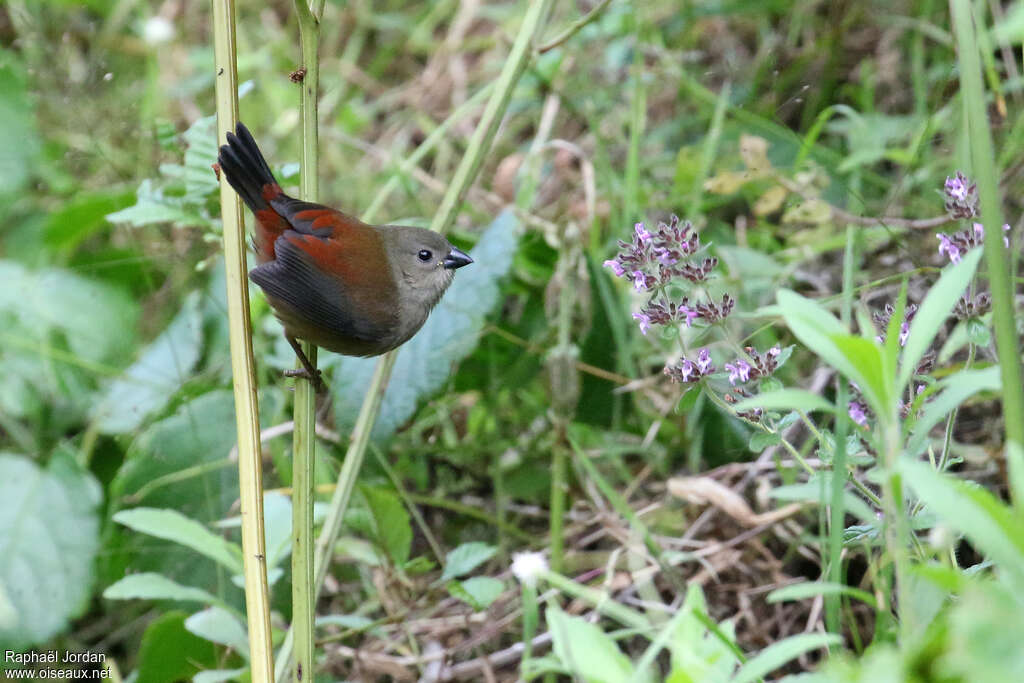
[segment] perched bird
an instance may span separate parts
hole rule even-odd
[[[456,270],[474,261],[436,232],[416,227],[370,225],[337,210],[290,197],[281,190],[249,130],[239,122],[236,133],[227,132],[227,144],[219,148],[218,163],[225,177],[256,217],[254,247],[260,264],[249,272],[249,278],[263,289],[305,371],[288,374],[306,376],[320,388],[319,376],[295,339],[302,339],[328,350],[351,356],[374,356],[397,348],[419,330],[452,281]]]

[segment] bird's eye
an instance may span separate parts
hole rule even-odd
[[[432,251],[424,249],[418,252],[418,257],[420,261],[427,262],[432,259]]]

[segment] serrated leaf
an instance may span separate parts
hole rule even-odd
[[[172,509],[134,508],[116,513],[111,519],[138,532],[174,542],[189,548],[217,562],[231,571],[239,573],[243,571],[241,551],[239,547],[214,534],[202,524]]]
[[[234,614],[221,607],[213,606],[193,614],[185,620],[184,626],[190,632],[209,641],[229,647],[247,659],[249,658],[249,647],[247,629]]]
[[[127,600],[135,599],[154,600],[171,600],[187,602],[197,602],[210,605],[215,605],[221,603],[216,597],[202,589],[182,585],[160,574],[149,572],[127,575],[108,587],[103,593],[103,598]]]
[[[147,416],[163,408],[191,374],[193,368],[200,358],[202,337],[202,321],[198,292],[192,292],[186,299],[182,308],[166,330],[157,337],[126,372],[109,386],[97,405],[94,415],[100,433],[119,434],[136,430]]]
[[[421,401],[441,388],[447,380],[453,366],[473,350],[488,315],[500,301],[499,282],[510,270],[518,241],[519,223],[513,212],[507,209],[484,232],[471,254],[474,263],[458,272],[451,286],[419,332],[400,349],[372,436],[377,441],[387,438],[412,416]],[[331,386],[334,394],[336,420],[341,431],[350,430],[355,423],[377,360],[338,356]]]
[[[499,579],[483,576],[477,576],[461,581],[451,581],[447,586],[449,593],[454,597],[470,605],[474,610],[479,611],[487,609],[501,594],[504,590],[504,583]]]
[[[465,575],[472,571],[495,555],[498,547],[481,542],[468,542],[460,545],[447,554],[443,573],[440,580],[443,581]]]
[[[80,615],[88,605],[93,579],[93,563],[99,544],[99,520],[97,509],[101,499],[101,489],[90,473],[81,469],[70,455],[58,450],[47,469],[41,469],[29,459],[13,454],[0,454],[0,553],[0,646],[17,650],[45,641],[66,628],[70,620]]]

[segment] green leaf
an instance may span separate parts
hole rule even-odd
[[[498,547],[481,542],[468,542],[460,545],[447,554],[443,573],[440,580],[443,581],[465,575],[472,571],[495,555]]]
[[[937,517],[967,537],[975,547],[994,561],[999,568],[1014,578],[1017,589],[1024,588],[1024,519],[980,486],[938,473],[928,464],[902,458],[898,465],[906,482]]]
[[[122,377],[112,383],[98,403],[94,414],[100,433],[117,434],[135,431],[147,416],[163,408],[190,376],[201,355],[202,321],[198,293],[193,291],[186,299],[181,310],[165,331],[159,335]]]
[[[46,641],[66,628],[70,620],[82,614],[88,605],[93,581],[93,564],[99,545],[99,519],[97,509],[101,501],[101,489],[90,473],[81,469],[69,454],[59,450],[44,471],[32,461],[19,455],[0,453],[0,553],[0,646],[18,650]]]
[[[195,602],[211,605],[221,604],[219,600],[211,594],[201,589],[182,585],[160,574],[149,572],[127,575],[108,587],[103,593],[104,598],[109,599],[130,600],[134,599],[153,600],[169,600]]]
[[[377,543],[387,554],[395,566],[402,567],[408,560],[411,552],[412,532],[410,517],[402,502],[396,494],[389,490],[361,485],[360,489],[366,501],[371,519],[371,527]]]
[[[621,651],[616,643],[596,626],[579,617],[568,615],[556,606],[552,604],[545,613],[552,639],[554,653],[564,668],[588,683],[627,683],[633,672],[633,667],[630,661]]]
[[[804,346],[815,353],[853,382],[857,383],[866,399],[876,413],[881,416],[890,414],[887,398],[882,388],[889,386],[884,380],[884,372],[881,352],[871,341],[850,335],[835,317],[817,303],[788,290],[781,290],[777,296],[780,311],[787,325]],[[870,374],[863,373],[858,362],[871,363]],[[868,349],[869,344],[875,351]]]
[[[505,588],[504,583],[499,579],[483,576],[478,576],[462,581],[451,581],[447,586],[449,593],[454,597],[470,605],[474,610],[479,611],[487,609],[501,594]]]
[[[873,341],[858,336],[845,335],[832,339],[856,374],[847,376],[857,383],[863,395],[876,415],[887,419],[894,411],[891,398],[896,394],[892,385],[893,370],[886,361],[884,351]]]
[[[106,215],[130,204],[133,195],[122,192],[100,191],[80,194],[57,211],[50,214],[43,232],[43,238],[46,245],[52,249],[71,253],[85,239],[107,227]]]
[[[797,601],[813,597],[840,594],[862,601],[872,607],[876,606],[875,597],[866,591],[842,584],[826,582],[804,582],[783,587],[769,593],[766,600],[769,604],[787,601]]]
[[[188,632],[184,627],[185,615],[182,611],[172,611],[157,618],[147,626],[139,650],[135,683],[175,683],[190,679],[203,667],[214,668],[218,663],[215,645]]]
[[[777,669],[790,661],[811,650],[828,647],[842,642],[842,638],[836,634],[824,633],[805,633],[792,636],[771,645],[763,650],[756,656],[746,662],[731,680],[731,683],[750,683]]]
[[[808,414],[815,411],[835,412],[835,406],[820,396],[809,391],[798,389],[782,389],[766,393],[762,393],[752,397],[744,399],[734,406],[739,411],[745,411],[754,408],[783,411],[798,410]]]
[[[947,377],[941,381],[939,391],[932,400],[925,404],[923,414],[915,423],[905,451],[909,456],[916,456],[924,449],[931,429],[951,412],[976,393],[983,391],[999,391],[1002,385],[998,365],[981,370],[963,370]]]
[[[748,446],[752,452],[759,453],[770,446],[780,444],[782,441],[781,435],[776,432],[771,432],[755,431],[750,438]]]
[[[452,284],[421,330],[400,349],[372,436],[376,442],[387,438],[412,416],[421,401],[439,390],[449,378],[453,366],[473,351],[488,314],[502,299],[499,284],[510,270],[518,242],[519,223],[513,212],[509,210],[499,215],[483,234],[470,254],[476,262],[458,272]],[[336,367],[332,381],[338,430],[349,431],[355,423],[377,359],[335,356]]]
[[[23,69],[15,61],[11,52],[5,49],[4,63],[0,65],[0,121],[4,122],[0,129],[0,194],[14,195],[23,188],[34,171],[39,157],[40,142],[35,123],[34,107],[28,95],[27,78]]]
[[[213,606],[196,613],[187,618],[184,623],[185,628],[190,632],[200,637],[215,643],[227,646],[247,659],[249,658],[249,646],[247,629],[234,614],[221,607]]]
[[[983,347],[987,347],[991,340],[991,333],[987,325],[981,320],[977,318],[971,318],[966,321],[966,331],[968,340],[975,345]]]
[[[241,551],[239,547],[214,534],[202,524],[172,509],[134,508],[116,513],[111,519],[138,532],[174,542],[189,548],[217,562],[231,571],[238,573],[243,572]]]
[[[909,333],[903,352],[897,387],[897,393],[903,390],[911,378],[912,374],[967,287],[974,275],[982,254],[982,249],[973,249],[964,256],[960,263],[945,268],[938,281],[932,286],[911,322]]]

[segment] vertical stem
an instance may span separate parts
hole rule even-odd
[[[292,628],[294,635],[295,660],[291,679],[297,683],[314,677],[314,628],[316,593],[314,586],[313,533],[313,513],[315,470],[315,383],[311,379],[297,383],[295,391],[293,446],[293,469]],[[300,198],[315,202],[318,197],[318,127],[317,117],[319,20],[311,11],[305,0],[294,0],[300,30],[301,66],[305,71],[301,84],[300,110],[302,137]],[[302,341],[303,351],[315,368],[316,362],[316,346]]]
[[[244,225],[239,197],[221,177],[220,192],[225,260],[230,349],[237,430],[241,524],[251,679],[255,683],[266,683],[272,680],[273,658],[270,623],[269,590],[267,581],[257,394],[249,312]],[[218,141],[226,141],[226,132],[233,129],[238,116],[234,0],[213,0],[213,7]]]
[[[435,231],[443,232],[455,219],[462,198],[476,176],[484,157],[488,151],[515,86],[530,57],[532,40],[540,30],[549,0],[532,0],[513,46],[466,151],[430,226]],[[326,574],[333,547],[340,532],[342,520],[364,457],[372,428],[379,412],[390,375],[397,357],[397,351],[391,351],[383,356],[377,365],[357,420],[317,546],[313,595],[318,594]],[[281,681],[294,645],[297,653],[298,637],[293,628],[287,635],[278,656],[277,680]],[[304,0],[295,0],[298,7]],[[300,27],[303,15],[300,9]],[[296,430],[300,424],[296,418]]]
[[[846,441],[849,424],[847,409],[849,391],[846,379],[840,376],[838,380],[835,434],[835,451],[833,455],[831,488],[829,538],[829,563],[828,580],[836,585],[843,582],[842,562],[841,557],[845,515],[845,500],[844,495],[847,476],[847,462]],[[843,324],[849,326],[852,318],[853,278],[856,257],[854,228],[851,224],[847,229],[847,241],[844,257],[843,284],[841,314]],[[841,629],[840,619],[841,595],[836,593],[826,596],[826,624],[829,632],[839,634]]]
[[[1007,254],[1003,244],[1002,215],[994,153],[982,80],[976,29],[969,0],[950,0],[960,70],[961,92],[970,143],[972,173],[978,185],[982,219],[985,227],[984,252],[992,296],[993,322],[1002,383],[1002,397],[1011,495],[1017,508],[1024,505],[1024,456],[1024,386],[1021,381],[1021,366],[1015,320],[1013,283],[1010,277]]]

